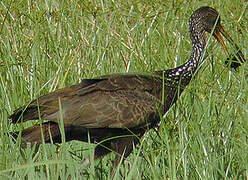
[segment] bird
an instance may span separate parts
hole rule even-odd
[[[90,79],[84,79],[78,84],[51,92],[36,99],[14,111],[9,117],[13,124],[21,123],[33,120],[37,120],[40,123],[22,130],[15,135],[22,138],[22,142],[39,145],[43,143],[62,143],[61,126],[61,116],[63,124],[65,138],[65,142],[74,140],[88,142],[96,144],[94,151],[94,158],[97,159],[103,157],[111,152],[116,152],[114,163],[116,167],[121,161],[122,157],[126,159],[143,136],[149,130],[159,126],[162,117],[175,103],[196,73],[204,59],[204,54],[207,44],[208,39],[206,35],[209,32],[220,44],[229,57],[228,61],[238,59],[240,64],[234,64],[235,68],[246,61],[239,47],[235,44],[230,36],[224,29],[217,11],[213,7],[204,6],[194,11],[189,20],[189,29],[192,46],[192,53],[185,63],[175,68],[144,73],[112,74]],[[224,38],[236,48],[237,54],[234,58],[228,51],[225,43]]]

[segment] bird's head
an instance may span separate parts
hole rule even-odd
[[[210,33],[215,27],[215,29],[219,28],[220,25],[221,27],[219,15],[217,11],[214,9],[210,7],[205,6],[198,9],[191,15],[190,20],[190,24],[191,30],[196,31],[194,32],[199,32],[206,31]]]
[[[240,62],[243,63],[245,62],[244,56],[237,45],[234,42],[231,37],[224,29],[221,23],[220,17],[217,11],[211,7],[205,6],[196,10],[191,16],[189,26],[190,24],[191,39],[194,40],[194,39],[198,34],[198,36],[207,32],[213,35],[215,38],[220,44],[229,58],[228,57],[228,61],[231,59],[235,59]],[[224,40],[222,36],[224,36],[230,44],[234,47],[235,51],[235,55],[230,54],[225,44]],[[231,66],[232,68],[233,62],[230,62]],[[240,65],[234,65],[237,67]],[[237,57],[235,58],[230,58],[231,57]]]

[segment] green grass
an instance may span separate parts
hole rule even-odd
[[[151,71],[171,68],[181,64],[189,57],[191,50],[191,44],[188,31],[188,20],[193,11],[201,6],[206,5],[216,8],[219,12],[224,26],[239,46],[247,59],[248,35],[248,4],[245,0],[207,1],[154,1],[80,1],[76,0],[66,1],[51,0],[43,1],[13,1],[7,0],[0,3],[0,132],[0,179],[59,179],[108,179],[111,175],[113,154],[91,163],[89,167],[79,169],[85,158],[92,157],[94,146],[80,142],[63,143],[60,147],[48,144],[40,146],[39,153],[32,157],[34,150],[31,146],[21,150],[19,143],[14,143],[8,133],[15,128],[7,117],[17,108],[42,95],[67,86],[78,83],[81,79],[114,73]],[[240,68],[238,72],[231,71],[223,65],[226,56],[213,37],[207,48],[207,58],[201,69],[186,89],[177,103],[167,114],[157,131],[151,130],[145,135],[140,144],[119,169],[115,179],[248,179],[248,67],[247,63]]]

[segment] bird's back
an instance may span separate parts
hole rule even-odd
[[[117,75],[105,76],[98,79],[83,80],[81,83],[67,88],[61,89],[41,97],[33,101],[27,106],[18,109],[10,117],[14,123],[23,122],[30,120],[34,120],[41,119],[58,123],[61,111],[63,112],[63,120],[66,126],[72,125],[79,126],[86,128],[129,128],[145,126],[154,120],[148,119],[151,114],[157,113],[159,109],[163,108],[162,112],[167,111],[172,104],[165,103],[167,107],[162,107],[162,96],[165,96],[165,101],[172,102],[171,98],[177,99],[175,94],[171,95],[170,91],[175,91],[176,86],[172,86],[165,80],[161,76],[152,74],[147,75],[129,75]],[[59,107],[59,100],[61,104],[61,109]],[[163,94],[163,89],[165,93]]]

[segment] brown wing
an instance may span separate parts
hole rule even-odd
[[[149,124],[148,119],[148,115],[156,111],[160,103],[152,96],[148,93],[135,90],[129,90],[125,89],[123,90],[117,90],[112,92],[108,91],[96,91],[87,95],[80,97],[78,102],[74,102],[81,105],[80,106],[77,110],[73,111],[70,110],[65,112],[66,117],[73,117],[73,123],[70,119],[70,124],[75,126],[79,126],[89,128],[106,128],[104,127],[113,128],[130,128],[144,126]],[[82,105],[79,101],[85,102]],[[67,121],[67,119],[64,120]]]
[[[160,106],[160,101],[152,94],[156,93],[161,85],[161,82],[159,78],[150,76],[124,75],[115,75],[113,76],[106,76],[101,79],[97,79],[85,80],[80,84],[59,90],[41,97],[33,101],[29,106],[21,108],[14,112],[10,117],[14,122],[18,122],[18,119],[22,116],[23,121],[39,119],[39,112],[42,119],[54,122],[58,122],[60,113],[59,106],[59,98],[62,106],[63,118],[65,125],[72,125],[81,126],[85,128],[100,128],[104,127],[117,128],[124,128],[122,127],[130,128],[138,126],[143,126],[147,124],[148,116],[152,113],[156,111],[158,106]]]
[[[78,90],[84,87],[87,87],[91,85],[100,81],[102,80],[100,79],[85,79],[87,80],[83,80],[80,84],[69,87],[62,89],[60,89],[46,95],[42,96],[28,104],[14,111],[14,113],[8,118],[12,119],[13,124],[14,123],[25,122],[25,121],[39,119],[39,112],[42,118],[45,114],[51,114],[57,111],[58,111],[59,98],[65,98],[74,97],[77,93]],[[39,111],[38,110],[37,106],[38,108],[39,106]]]

